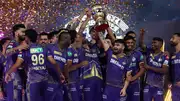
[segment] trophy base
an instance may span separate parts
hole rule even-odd
[[[99,32],[103,31],[109,28],[109,25],[107,24],[102,24],[100,25],[95,27],[95,29],[98,33]]]

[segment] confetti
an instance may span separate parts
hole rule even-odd
[[[1,0],[0,3],[0,30],[2,30],[6,37],[7,36],[12,36],[12,31],[11,29],[14,24],[23,23],[25,22],[28,17],[29,17],[33,18],[32,23],[27,27],[29,28],[33,28],[39,32],[46,31],[48,32],[57,29],[55,30],[62,28],[62,27],[76,16],[80,15],[81,12],[86,8],[91,6],[96,3],[98,3],[102,4],[105,8],[106,12],[114,15],[121,18],[122,19],[128,24],[134,23],[136,22],[131,22],[131,15],[134,14],[136,8],[143,7],[143,4],[138,4],[135,0],[131,2],[126,0],[75,0],[26,0],[22,0],[20,4],[18,0]]]

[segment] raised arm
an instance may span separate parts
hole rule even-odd
[[[109,45],[106,41],[106,40],[103,39],[103,34],[102,33],[98,33],[99,37],[100,40],[102,44],[105,51],[107,51],[108,50],[110,46]]]
[[[90,20],[91,18],[92,13],[90,9],[88,7],[87,9],[86,7],[85,12],[87,16],[86,20],[83,22],[82,23],[82,24],[78,32],[80,34],[82,34],[86,27],[86,26]]]
[[[116,39],[111,28],[109,27],[107,30],[109,36],[110,36],[112,43],[113,43]]]
[[[142,50],[145,50],[146,46],[144,43],[144,33],[145,33],[144,29],[141,29],[140,32],[139,41],[139,45]]]

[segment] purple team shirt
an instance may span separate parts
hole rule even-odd
[[[63,50],[60,50],[57,44],[52,44],[48,46],[48,50],[50,51],[48,54],[48,56],[52,56],[56,61],[59,65],[62,72],[63,70],[64,72],[64,67],[66,63],[67,57],[67,51],[65,50],[61,51]],[[54,79],[57,83],[59,81],[59,77],[57,71],[51,63],[47,62],[47,65],[49,69],[49,73],[51,77],[52,75],[53,81]]]
[[[129,65],[128,67],[127,58],[125,57],[123,57],[119,58],[115,56],[117,55],[114,55],[111,49],[108,49],[107,53],[108,57],[107,68],[106,79],[106,83],[110,85],[115,86],[122,88],[124,84],[124,79],[128,70],[129,70]]]
[[[138,73],[140,69],[139,64],[144,63],[144,61],[143,54],[140,52],[136,50],[132,51],[128,56],[127,54],[128,63],[130,63],[129,68],[129,70],[133,70],[132,71],[131,75],[134,76]],[[135,83],[137,81],[136,79]]]
[[[87,61],[88,61],[88,65],[84,67],[81,68],[81,77],[83,77],[83,79],[87,79],[89,78],[96,77],[100,79],[102,79],[102,73],[101,69],[100,64],[98,53],[99,52],[97,48],[99,48],[95,45],[92,46],[94,47],[91,47],[88,51],[87,49],[83,49],[82,54],[82,60]]]
[[[173,55],[172,54],[171,60],[171,64],[170,62],[172,71],[173,81],[175,83],[180,82],[180,52],[177,53]]]
[[[18,51],[17,51],[15,52],[14,52],[7,54],[7,58],[6,56],[7,60],[5,64],[4,73],[5,73],[10,69],[8,68],[12,67],[13,63],[14,65],[17,59],[18,53]],[[13,40],[12,39],[6,49],[6,51],[10,49],[12,49],[18,46],[19,44],[17,41]],[[11,74],[13,80],[14,79],[17,78],[15,79],[19,79],[21,78],[17,75],[14,75],[19,73],[16,72]]]
[[[160,54],[159,54],[155,56],[154,57],[152,52],[148,52],[146,59],[147,65],[148,65],[154,68],[162,68],[163,65],[170,66],[168,65],[169,63],[169,57],[164,55],[162,51]],[[165,76],[164,74],[155,72],[151,70],[148,70],[147,73],[147,81],[146,79],[147,84],[148,84],[155,87],[162,88],[163,88],[164,84],[164,76]]]
[[[46,66],[47,58],[47,57],[49,53],[46,48],[44,48],[41,46],[37,44],[31,44],[28,50],[21,52],[19,52],[18,57],[19,58],[23,59],[24,61],[27,65],[28,71],[27,76],[28,76],[27,80],[29,84],[30,83],[40,82],[44,80],[48,80],[47,79],[48,74]]]
[[[68,61],[72,61],[72,65],[79,64],[82,60],[81,61],[82,53],[81,55],[82,48],[77,49],[77,50],[70,46],[68,49],[67,54],[67,59]],[[70,82],[75,82],[80,79],[80,69],[76,69],[76,70],[69,72],[69,78]]]

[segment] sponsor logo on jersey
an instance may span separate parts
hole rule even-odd
[[[30,53],[42,53],[43,51],[43,49],[41,48],[31,48],[30,51]]]
[[[137,60],[136,59],[134,56],[132,59],[133,62]]]
[[[161,62],[162,60],[163,59],[159,58],[158,62]]]
[[[54,54],[61,55],[62,55],[62,53],[57,51],[54,51]]]
[[[123,71],[124,67],[125,66],[123,66],[116,60],[112,58],[111,57],[110,63],[114,64],[121,68]]]
[[[70,58],[72,56],[72,52],[68,51],[67,54]]]
[[[62,57],[55,55],[54,58],[55,60],[62,61],[64,63],[66,63],[66,59]]]
[[[75,54],[74,53],[74,57],[77,57],[79,55]]]
[[[176,57],[175,55],[170,58],[174,59],[176,58]]]

